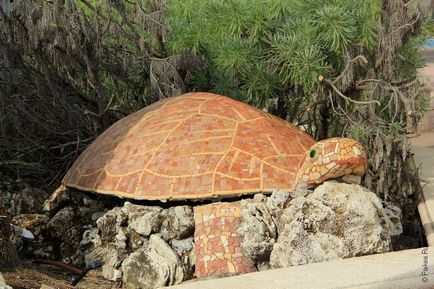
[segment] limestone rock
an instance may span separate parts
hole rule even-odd
[[[127,215],[120,207],[116,207],[111,210],[98,219],[96,223],[98,229],[100,233],[101,241],[102,243],[106,243],[115,241],[117,232],[118,232],[121,225],[126,227],[128,219]]]
[[[5,281],[0,271],[0,289],[12,289],[12,287],[8,286]]]
[[[83,233],[83,235],[82,239],[80,243],[82,245],[88,245],[94,243],[94,242],[98,235],[98,229],[93,227],[91,227]]]
[[[142,280],[147,280],[153,284],[180,282],[184,276],[192,276],[194,261],[192,234],[194,230],[191,207],[187,206],[174,207],[166,209],[156,206],[147,206],[137,205],[127,202],[121,207],[115,207],[96,220],[97,228],[87,230],[83,236],[82,244],[92,243],[93,245],[86,255],[86,263],[88,264],[98,259],[102,261],[103,276],[108,279],[115,280],[124,279],[124,285],[128,288],[146,288]],[[144,266],[148,266],[154,271],[140,273],[142,277],[135,281],[136,276],[131,274],[132,270],[143,270]],[[166,235],[168,243],[161,238],[162,233]]]
[[[56,213],[47,225],[50,235],[60,240],[60,246],[59,250],[61,254],[62,261],[66,263],[72,263],[76,264],[82,261],[79,255],[80,255],[77,249],[81,241],[84,229],[81,223],[82,222],[82,218],[76,214],[76,212],[74,208],[70,206],[63,208]]]
[[[45,232],[47,228],[47,224],[49,223],[49,218],[47,215],[43,214],[24,214],[16,216],[12,219],[12,220],[14,224],[15,224],[20,227],[24,228],[30,231],[35,236],[35,240],[38,239],[43,239],[43,235]]]
[[[11,216],[15,216],[23,214],[38,213],[42,212],[43,203],[49,194],[41,189],[31,187],[26,185],[21,189],[16,191],[12,190],[0,191],[1,196],[0,200],[3,204],[6,209],[6,213]]]
[[[181,256],[193,250],[194,244],[194,238],[192,237],[188,237],[190,238],[180,240],[176,239],[172,239],[170,242],[170,244],[173,250],[180,256]]]
[[[51,235],[55,237],[62,238],[69,230],[70,232],[71,227],[75,222],[73,221],[77,218],[76,217],[75,211],[73,207],[69,206],[62,209],[57,212],[50,221],[47,226],[51,232]]]
[[[177,284],[183,281],[184,275],[181,263],[178,256],[164,240],[159,235],[155,234],[150,236],[148,247],[140,249],[131,254],[122,264],[123,280],[124,288],[130,289],[153,288]]]
[[[292,198],[301,197],[305,197],[313,192],[311,189],[301,186],[300,186],[289,192],[290,197]]]
[[[292,200],[277,221],[279,236],[277,241],[274,245],[270,258],[270,264],[272,268],[277,268],[349,257],[377,253],[381,253],[389,251],[391,247],[391,223],[385,213],[380,200],[375,194],[358,185],[332,182],[325,182],[310,195],[306,197],[299,197]]]
[[[184,275],[185,275],[184,279],[187,280],[192,278],[194,273],[195,258],[194,243],[194,237],[190,237],[182,240],[174,239],[170,240],[170,245],[173,250],[177,253],[181,261],[184,271]]]
[[[289,192],[275,191],[268,197],[266,202],[267,208],[272,215],[273,216],[277,216],[282,210],[284,208],[291,198]]]
[[[164,221],[162,227],[162,234],[164,238],[177,239],[182,239],[193,234],[195,225],[194,222],[193,211],[190,206],[177,206],[167,209],[167,216]]]
[[[361,176],[357,175],[349,174],[351,175],[345,175],[341,177],[341,180],[346,183],[351,184],[355,184],[360,185],[361,183]]]
[[[116,207],[106,213],[97,219],[97,227],[100,234],[100,238],[101,244],[113,243],[118,249],[125,249],[129,247],[134,250],[140,248],[146,241],[147,237],[154,233],[159,232],[165,216],[166,215],[165,210],[157,206],[145,206],[135,205],[125,201],[124,207]]]
[[[16,249],[10,240],[10,236],[12,232],[12,228],[10,225],[9,219],[1,215],[2,209],[0,205],[0,270],[5,269],[10,269],[17,265],[19,261],[18,255]]]
[[[157,206],[146,206],[134,205],[128,202],[127,201],[122,209],[128,216],[128,227],[143,236],[149,236],[153,233],[159,232],[162,223],[164,219],[164,214],[163,209]]]
[[[271,215],[267,208],[267,204],[264,201],[246,200],[241,201],[241,207],[242,207],[240,219],[240,224],[238,229],[238,233],[242,238],[241,246],[244,252],[244,255],[249,258],[257,264],[262,262],[266,262],[269,260],[270,254],[277,236],[277,231]]]
[[[95,261],[98,260],[102,262],[102,276],[107,279],[113,281],[117,281],[121,280],[122,276],[122,270],[121,266],[123,261],[127,256],[127,252],[119,249],[111,245],[105,245],[94,248],[91,252],[86,254],[84,258],[86,265],[89,265]]]

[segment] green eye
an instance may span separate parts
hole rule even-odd
[[[310,152],[310,158],[314,158],[316,155],[317,151],[314,149],[313,148]]]

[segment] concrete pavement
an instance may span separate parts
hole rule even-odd
[[[420,136],[410,139],[412,146],[412,151],[414,154],[414,159],[417,166],[420,166],[420,175],[423,188],[423,193],[418,208],[424,228],[426,237],[429,245],[434,247],[434,89],[432,90],[430,97],[430,104],[427,112],[421,125],[422,132]],[[419,71],[427,76],[433,88],[434,86],[434,48],[423,49],[423,55],[427,65]]]
[[[359,257],[305,265],[246,274],[225,278],[192,282],[170,287],[172,289],[271,289],[321,289],[354,288],[372,289],[376,288],[389,289],[411,289],[434,288],[434,248],[430,247]]]

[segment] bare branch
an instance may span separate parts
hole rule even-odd
[[[331,87],[336,93],[338,95],[346,101],[361,105],[365,105],[374,104],[381,105],[381,103],[380,102],[376,100],[368,101],[360,101],[354,100],[346,96],[340,91],[338,90],[331,80],[330,80],[323,78],[319,80],[325,83]]]

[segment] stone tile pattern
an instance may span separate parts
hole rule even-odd
[[[309,151],[307,151],[302,160],[302,165],[299,170],[296,181],[297,185],[301,185],[303,184],[307,187],[323,183],[325,180],[351,174],[363,174],[367,168],[367,162],[366,153],[361,144],[351,139],[341,138],[331,138],[316,143]]]
[[[195,226],[196,226],[194,238],[196,261],[196,277],[207,277],[211,276],[220,277],[246,273],[256,271],[254,265],[248,258],[243,255],[241,247],[241,238],[237,232],[240,220],[241,202],[232,202],[230,203],[216,203],[195,207],[194,212]]]
[[[274,116],[227,97],[208,93],[190,93],[159,102],[136,112],[115,123],[94,141],[75,162],[63,180],[65,185],[83,190],[140,199],[193,199],[235,195],[259,192],[271,192],[277,189],[289,190],[294,188],[297,170],[304,154],[315,142],[311,137],[296,127]]]

